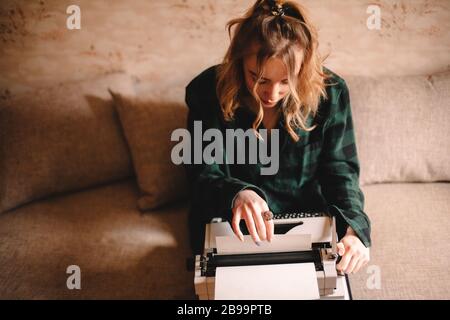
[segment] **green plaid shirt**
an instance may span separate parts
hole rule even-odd
[[[265,199],[271,211],[275,214],[305,211],[325,211],[336,217],[338,236],[343,237],[349,225],[367,247],[371,246],[369,217],[363,212],[364,196],[359,187],[359,168],[348,89],[344,80],[330,70],[324,70],[333,76],[327,80],[327,100],[322,99],[317,117],[308,119],[308,125],[317,124],[317,128],[308,133],[296,128],[296,133],[302,138],[297,142],[293,141],[284,128],[284,118],[280,117],[278,127],[280,135],[279,162],[279,171],[274,175],[260,175],[261,164],[229,164],[185,164],[190,190],[191,206],[189,216],[192,249],[199,253],[203,245],[204,225],[214,217],[221,217],[231,221],[234,196],[240,191],[246,189],[252,189]],[[225,138],[225,129],[247,129],[252,127],[254,116],[245,108],[237,108],[234,121],[224,121],[216,93],[216,65],[199,74],[186,86],[186,103],[189,109],[188,128],[194,137],[194,121],[201,121],[203,131],[209,128],[218,128]]]

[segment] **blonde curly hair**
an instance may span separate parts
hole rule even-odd
[[[310,115],[316,116],[321,98],[327,98],[325,80],[330,76],[324,73],[323,66],[324,59],[318,53],[318,36],[316,28],[311,24],[306,11],[300,4],[292,1],[281,1],[259,0],[241,17],[233,19],[226,24],[231,41],[222,63],[218,67],[216,91],[225,120],[230,121],[234,118],[235,110],[241,105],[245,105],[244,98],[248,93],[245,83],[243,60],[249,55],[252,47],[257,43],[258,49],[256,54],[257,60],[257,77],[253,89],[253,96],[257,101],[259,108],[256,112],[256,118],[252,126],[258,138],[257,130],[263,119],[263,107],[257,93],[258,84],[263,74],[265,61],[273,57],[280,58],[285,64],[288,70],[289,94],[281,101],[281,108],[285,121],[285,128],[293,140],[297,142],[300,138],[293,129],[300,128],[306,131],[313,131],[317,126],[307,127],[307,120]],[[299,63],[301,64],[300,70],[297,74],[295,66]]]

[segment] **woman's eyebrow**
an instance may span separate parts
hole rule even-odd
[[[257,76],[256,72],[253,71],[249,69],[248,70],[254,77],[258,77]],[[271,81],[270,79],[265,78],[261,78],[262,80]],[[284,79],[281,81],[288,81],[288,79]]]

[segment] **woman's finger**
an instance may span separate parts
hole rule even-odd
[[[345,253],[345,247],[343,243],[339,242],[336,246],[338,251],[339,256],[341,256],[342,257]]]
[[[241,210],[239,206],[238,208],[234,209],[233,209],[232,226],[233,230],[236,235],[240,240],[240,241],[244,241],[244,237],[240,229],[239,222],[240,224],[241,216]]]
[[[269,220],[265,220],[262,214],[267,211],[271,211],[270,210],[266,202],[264,201],[263,200],[261,213],[260,215],[265,226],[266,232],[266,239],[270,242],[272,241],[274,234],[274,224],[273,219]]]
[[[358,263],[355,268],[354,267],[353,273],[356,273],[365,265],[367,260],[363,259],[360,259]]]
[[[348,251],[346,250],[345,254],[343,255],[341,260],[337,266],[337,269],[341,271],[345,271],[347,268],[351,260],[352,256],[352,254]]]
[[[356,266],[360,260],[360,259],[357,255],[353,255],[351,260],[348,266],[345,271],[345,273],[349,274],[353,272]]]
[[[267,221],[265,221],[266,225],[266,229],[267,235],[266,233],[267,239],[270,243],[271,242],[273,238],[274,234],[274,223],[272,218],[271,220]]]
[[[253,220],[255,223],[257,229],[258,235],[261,240],[266,240],[266,227],[263,219],[260,210],[257,210],[253,205],[250,210],[251,210],[253,218]]]
[[[246,222],[247,228],[250,234],[257,245],[261,245],[260,244],[261,241],[258,235],[258,233],[256,229],[255,223],[253,219],[253,214],[251,213],[251,209],[247,207],[244,207],[244,211],[242,215],[244,218]]]

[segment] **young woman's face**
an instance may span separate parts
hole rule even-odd
[[[267,60],[265,64],[265,69],[261,79],[258,84],[257,93],[261,101],[264,108],[272,108],[276,107],[279,101],[280,101],[289,93],[288,76],[287,68],[282,60],[274,57]],[[257,72],[256,63],[257,59],[255,54],[254,54],[244,59],[244,69],[245,79],[248,91],[253,95],[253,88],[257,79]]]

